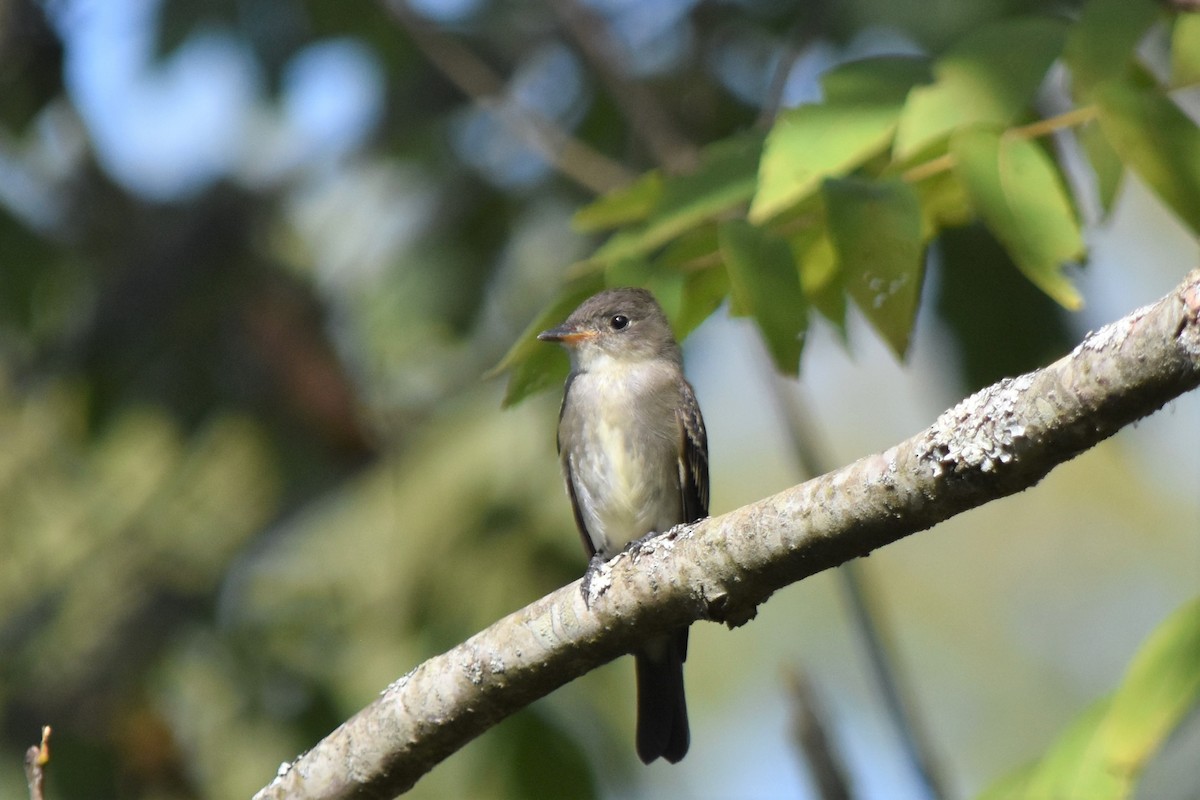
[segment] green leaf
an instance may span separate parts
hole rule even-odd
[[[1089,122],[1076,130],[1076,136],[1091,167],[1095,176],[1098,196],[1101,206],[1106,213],[1111,211],[1124,174],[1124,165],[1116,152],[1103,134],[1098,122]]]
[[[914,186],[920,202],[922,217],[922,240],[928,242],[935,238],[942,228],[956,228],[967,224],[974,218],[975,210],[972,205],[969,194],[960,176],[952,170],[946,170],[919,181]]]
[[[1085,798],[1092,800],[1114,800],[1130,797],[1136,781],[1153,755],[1162,748],[1175,729],[1200,706],[1200,600],[1194,600],[1165,620],[1142,645],[1113,697],[1098,702],[1076,720],[1038,762],[1001,781],[981,795],[981,800],[1023,800],[1028,797]]]
[[[829,105],[902,104],[913,86],[933,81],[930,60],[923,56],[883,56],[847,62],[831,69],[820,76],[824,103]]]
[[[966,126],[976,124],[1007,125],[1015,121],[1027,108],[1050,66],[1061,52],[1065,35],[1064,25],[1050,18],[1019,18],[995,22],[981,27],[965,37],[938,59],[934,67],[935,82],[928,86],[918,86],[910,93],[900,118],[894,149],[897,159],[907,159],[924,147]]]
[[[1200,128],[1159,90],[1126,78],[1105,82],[1094,89],[1093,96],[1098,105],[1101,129],[1117,154],[1195,232],[1200,232]]]
[[[1055,164],[1036,142],[985,130],[970,130],[957,134],[951,141],[951,151],[955,159],[956,167],[985,223],[1009,251],[1018,267],[1035,285],[1066,308],[1074,310],[1082,306],[1082,299],[1062,271],[1065,263],[1079,260],[1084,255],[1084,246],[1076,217]]]
[[[1025,800],[1030,797],[1028,790],[1028,784],[1033,772],[1033,767],[1028,767],[1008,775],[994,783],[978,795],[974,800]]]
[[[1097,731],[1111,711],[1111,698],[1106,697],[1092,704],[1059,738],[1047,754],[1030,772],[1025,796],[1065,797],[1104,798],[1123,798],[1128,795],[1121,790],[1117,777],[1099,768]]]
[[[939,274],[932,308],[950,329],[946,332],[956,340],[957,361],[962,389],[969,392],[994,383],[1005,377],[1029,372],[1049,362],[1073,346],[1076,335],[1068,330],[1069,316],[1064,309],[1026,278],[1015,264],[1012,255],[977,216],[970,224],[941,230],[937,239]],[[1019,312],[1022,324],[1013,325],[1014,314]]]
[[[894,134],[901,105],[894,103],[838,105],[807,105],[786,111],[780,115],[768,136],[759,172],[759,184],[747,216],[751,222],[760,223],[774,217],[815,193],[824,178],[843,175],[873,156],[885,150]]]
[[[782,240],[742,220],[729,220],[720,225],[719,236],[721,252],[726,262],[732,294],[736,303],[754,316],[778,370],[784,374],[797,375],[807,321],[807,306],[800,284],[799,275],[787,244]]]
[[[823,191],[831,240],[837,256],[839,272],[849,294],[900,359],[906,354],[919,302],[923,275],[924,249],[922,241],[921,209],[916,193],[910,185],[897,179],[874,181],[851,179],[825,181]]]
[[[529,395],[561,382],[568,372],[568,360],[561,348],[551,343],[539,341],[536,337],[538,333],[559,324],[584,300],[603,288],[602,276],[596,272],[582,277],[566,287],[563,293],[538,317],[526,328],[499,363],[486,374],[487,379],[507,370],[510,374],[503,403],[505,407],[514,405]]]
[[[780,115],[768,136],[759,172],[759,185],[749,212],[749,221],[760,224],[795,206],[816,193],[823,179],[845,175],[885,150],[894,135],[899,112],[912,86],[931,79],[929,63],[926,58],[890,56],[849,62],[829,70],[821,78],[825,102],[787,110]]]
[[[1098,738],[1105,755],[1103,768],[1106,772],[1120,774],[1132,781],[1175,728],[1200,702],[1200,598],[1173,614],[1153,632],[1140,649],[1112,700],[1111,708],[1098,732]]]
[[[627,257],[647,254],[685,232],[718,215],[749,200],[756,186],[758,163],[762,150],[763,136],[756,131],[719,142],[705,149],[700,167],[694,173],[664,179],[662,195],[652,215],[642,224],[615,234],[590,258],[585,261],[585,265],[603,265]]]
[[[1091,706],[1074,721],[1040,760],[1023,768],[1001,780],[980,794],[977,800],[1025,800],[1036,797],[1073,797],[1063,793],[1063,787],[1074,782],[1078,766],[1086,754],[1095,736],[1096,727],[1108,711],[1111,702],[1109,698],[1104,698]]]
[[[716,266],[690,273],[684,279],[682,305],[679,316],[673,319],[673,330],[677,338],[682,340],[717,310],[729,294],[730,288],[728,273],[722,266]]]
[[[1134,55],[1134,48],[1158,16],[1158,7],[1150,0],[1092,0],[1084,5],[1080,18],[1070,29],[1064,51],[1064,58],[1071,72],[1072,86],[1078,96],[1085,97],[1098,82],[1124,73]]]
[[[688,271],[720,263],[718,236],[718,225],[714,222],[708,223],[689,231],[669,243],[657,257],[656,261],[662,265],[683,271]]]
[[[1174,21],[1171,42],[1171,82],[1174,87],[1190,86],[1200,82],[1200,12],[1179,14]]]
[[[572,225],[578,232],[591,233],[613,228],[639,221],[650,215],[661,200],[663,193],[663,177],[655,170],[646,174],[630,185],[613,191],[578,210],[572,217]]]
[[[846,293],[838,267],[836,254],[826,226],[809,228],[789,239],[794,261],[799,266],[802,290],[814,308],[836,326],[844,341],[846,336],[845,314],[846,310]]]

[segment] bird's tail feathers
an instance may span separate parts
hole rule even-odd
[[[650,642],[635,655],[638,703],[636,746],[639,757],[646,765],[661,756],[671,763],[677,763],[686,755],[690,742],[683,678],[683,661],[686,654],[687,628],[663,638]]]

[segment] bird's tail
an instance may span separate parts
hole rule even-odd
[[[687,754],[690,741],[683,677],[683,662],[686,657],[688,630],[684,629],[646,643],[635,655],[638,703],[636,746],[639,757],[646,765],[661,756],[671,763],[677,763]]]

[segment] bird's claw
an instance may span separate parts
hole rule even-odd
[[[621,553],[632,553],[640,550],[644,546],[660,535],[659,531],[651,531],[642,537],[631,540],[623,549]]]
[[[596,553],[591,558],[583,576],[581,586],[581,592],[586,606],[590,609],[592,599],[604,593],[607,589],[610,581],[607,577],[602,581],[597,578],[602,566],[609,560]],[[613,558],[625,555],[634,556],[645,545],[660,534],[656,531],[651,531],[645,535],[630,541]]]
[[[605,561],[599,554],[593,554],[583,576],[581,586],[581,593],[586,607],[590,609],[591,601],[593,596],[592,589],[593,580],[601,568]],[[597,595],[603,592],[606,586],[597,585],[596,590]]]

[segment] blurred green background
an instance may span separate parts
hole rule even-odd
[[[584,564],[553,451],[558,388],[502,411],[503,380],[482,378],[561,289],[566,269],[600,241],[571,231],[570,217],[595,194],[545,161],[507,119],[529,108],[634,174],[752,124],[773,98],[790,105],[815,97],[815,76],[834,62],[870,52],[937,52],[975,24],[1044,5],[1014,0],[923,3],[689,2],[420,0],[407,6],[322,0],[0,0],[0,797],[22,796],[21,753],[53,724],[49,797],[194,798],[246,796],[409,668],[582,573]],[[1039,486],[876,553],[865,565],[953,795],[971,794],[1041,752],[1070,719],[1116,684],[1139,642],[1200,586],[1200,403],[1194,393],[1055,472]],[[835,577],[826,573],[777,594],[744,629],[695,626],[688,665],[693,751],[681,765],[642,767],[633,756],[633,666],[624,659],[583,678],[488,732],[419,782],[414,797],[807,797],[813,791],[790,737],[786,674],[799,666],[817,685],[833,736],[863,797],[921,797],[882,712]],[[1111,217],[1083,208],[1091,260],[1073,275],[1088,306],[1069,315],[1031,287],[978,225],[945,236],[930,268],[909,360],[901,365],[854,312],[845,334],[819,323],[809,333],[799,385],[833,467],[908,437],[973,388],[1057,358],[1090,330],[1160,296],[1200,261],[1196,239],[1133,177],[1125,179]],[[751,325],[720,310],[687,341],[684,353],[709,426],[714,514],[770,494],[803,478],[784,441],[769,358]],[[627,56],[615,78],[587,55],[588,32],[601,23]],[[636,113],[661,114],[666,145],[647,140]],[[795,59],[783,85],[773,86],[782,58]],[[1193,90],[1179,102],[1195,118],[1200,102]]]

